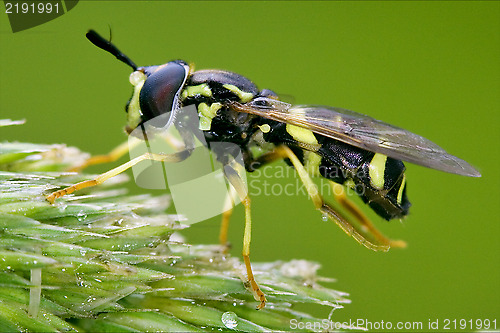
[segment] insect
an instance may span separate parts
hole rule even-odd
[[[139,67],[109,41],[90,29],[86,36],[96,46],[110,53],[133,69],[130,80],[134,87],[132,96],[126,107],[127,115],[126,131],[130,133],[149,120],[164,114],[175,114],[180,107],[195,105],[199,119],[199,128],[208,144],[215,142],[230,142],[241,149],[245,169],[251,172],[271,162],[282,159],[296,170],[316,208],[359,242],[370,249],[386,251],[391,247],[404,247],[404,242],[390,240],[380,233],[371,222],[343,192],[343,186],[352,187],[362,200],[381,217],[387,220],[400,219],[407,215],[411,204],[407,197],[404,161],[455,174],[480,178],[480,173],[466,162],[448,153],[429,140],[405,130],[345,109],[321,106],[293,105],[283,102],[272,90],[259,90],[252,81],[236,73],[220,70],[196,70],[181,59],[158,66]],[[240,197],[245,209],[245,227],[242,253],[247,272],[247,285],[259,302],[258,309],[265,306],[266,298],[254,278],[249,257],[250,253],[251,225],[250,201],[239,172],[229,165],[224,166],[225,175]],[[144,160],[176,162],[188,156],[147,153],[95,178],[52,193],[47,198],[51,202],[60,197],[85,187],[97,185]],[[348,218],[323,199],[311,178],[316,176],[327,180],[336,190],[334,196],[336,200],[352,218]],[[230,213],[223,214],[220,241],[225,244]],[[113,160],[124,151],[119,148],[109,156],[99,157],[98,161]],[[260,147],[265,151],[258,156],[251,151],[254,146]],[[218,158],[224,163],[226,151],[217,151]]]

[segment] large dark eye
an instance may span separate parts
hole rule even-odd
[[[139,97],[140,107],[143,114],[143,120],[146,121],[168,112],[177,106],[179,93],[183,86],[188,74],[189,70],[188,66],[184,63],[180,62],[170,62],[163,66],[159,66],[146,80],[141,90]]]

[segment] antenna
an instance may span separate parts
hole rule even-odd
[[[112,54],[119,60],[131,67],[134,71],[137,70],[136,64],[128,57],[124,54],[113,44],[109,41],[100,36],[97,32],[93,30],[89,30],[86,34],[87,39],[96,46]]]

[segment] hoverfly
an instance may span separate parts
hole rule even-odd
[[[406,182],[404,161],[446,172],[465,176],[480,177],[480,173],[466,162],[450,154],[429,140],[405,130],[345,109],[322,106],[292,105],[279,100],[278,95],[268,89],[259,90],[252,81],[236,73],[220,70],[195,70],[192,66],[181,60],[171,61],[163,65],[139,67],[109,41],[90,29],[86,36],[96,46],[110,53],[133,69],[130,80],[134,87],[134,92],[126,108],[128,120],[126,130],[129,134],[152,118],[174,112],[181,107],[192,105],[196,107],[199,118],[199,128],[208,144],[215,142],[231,142],[242,150],[245,170],[251,172],[275,160],[283,159],[296,170],[316,208],[340,226],[346,232],[369,249],[386,251],[391,247],[404,246],[404,242],[389,240],[379,232],[355,204],[348,200],[344,193],[334,194],[335,198],[358,223],[358,227],[323,200],[311,178],[318,175],[337,187],[352,187],[365,203],[369,205],[378,215],[387,220],[401,218],[407,215],[411,205],[406,194]],[[247,271],[247,287],[251,288],[255,298],[259,302],[258,309],[265,306],[266,298],[254,279],[249,258],[251,233],[250,201],[239,173],[227,164],[224,169],[225,175],[240,197],[245,209],[245,229],[242,253]],[[175,162],[187,157],[147,153],[91,180],[86,181],[55,192],[47,197],[51,203],[57,198],[82,188],[99,184],[144,160]],[[225,245],[229,214],[223,214],[220,241]],[[109,156],[97,158],[98,161],[113,160],[125,152],[119,148]],[[265,147],[265,152],[256,157],[250,149],[255,146]],[[220,155],[226,152],[216,152]]]

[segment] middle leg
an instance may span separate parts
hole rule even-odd
[[[253,293],[255,300],[260,301],[260,303],[257,307],[257,309],[262,309],[265,305],[267,300],[264,294],[255,280],[251,266],[250,257],[251,227],[251,217],[250,200],[246,186],[241,177],[235,169],[228,165],[224,166],[224,174],[231,184],[239,196],[241,201],[245,208],[245,224],[243,246],[242,254],[246,268],[247,274],[247,280],[245,284]]]

